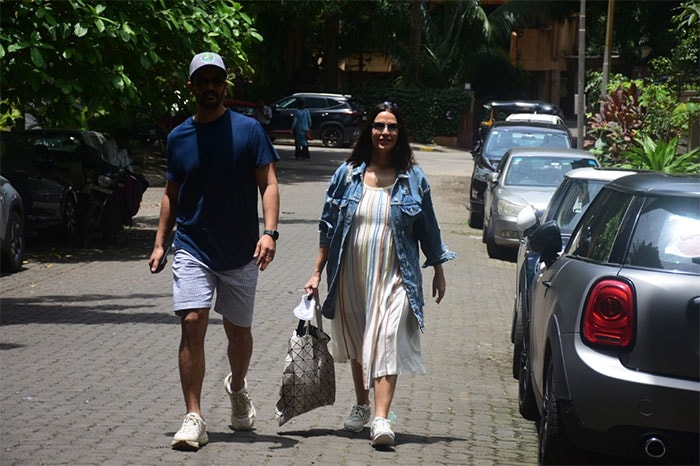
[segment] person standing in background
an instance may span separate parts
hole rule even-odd
[[[308,109],[306,109],[304,99],[300,98],[298,101],[298,110],[294,113],[292,121],[292,130],[295,142],[295,159],[310,159],[307,135],[312,123],[310,113]]]

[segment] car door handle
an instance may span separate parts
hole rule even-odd
[[[550,288],[552,284],[552,282],[550,281],[543,281],[542,283],[544,287]]]

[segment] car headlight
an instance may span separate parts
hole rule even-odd
[[[519,213],[525,206],[524,204],[516,203],[506,199],[499,199],[497,203],[497,213],[502,216],[509,216],[516,217]]]
[[[483,169],[479,169],[475,172],[474,177],[475,179],[480,181],[487,182],[490,174],[492,172],[489,172]]]

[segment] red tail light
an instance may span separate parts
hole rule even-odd
[[[590,292],[584,309],[582,327],[584,341],[590,344],[623,348],[630,346],[633,340],[635,323],[634,306],[634,296],[632,288],[628,283],[614,279],[605,279],[597,283]]]

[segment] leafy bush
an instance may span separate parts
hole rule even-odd
[[[638,145],[627,150],[622,154],[624,162],[619,163],[619,167],[637,169],[646,169],[666,172],[669,173],[697,173],[700,169],[700,148],[696,148],[684,154],[678,154],[678,148],[679,138],[674,138],[667,142],[661,141],[655,143],[650,137],[645,135],[643,138],[637,141]]]
[[[621,162],[621,154],[630,149],[636,144],[634,140],[643,127],[643,110],[640,104],[640,92],[638,87],[633,81],[628,88],[619,87],[604,98],[601,105],[601,112],[589,119],[583,146],[599,157],[604,165],[613,165]]]

